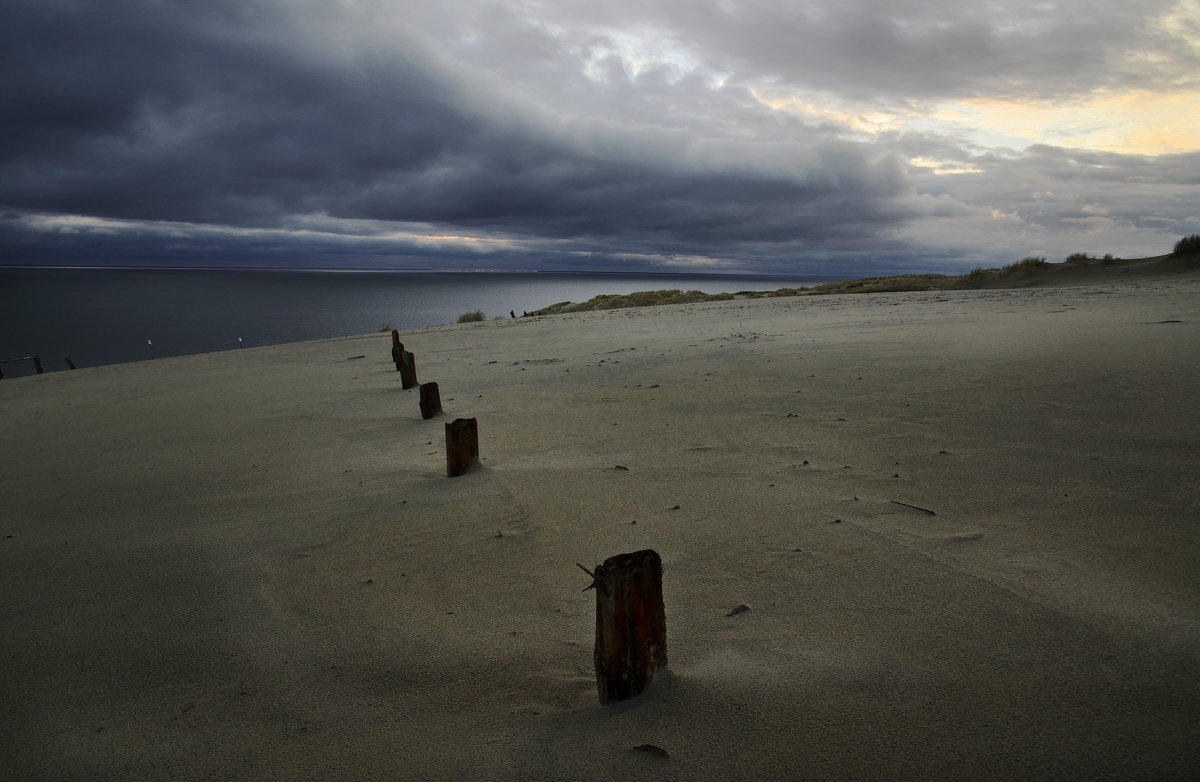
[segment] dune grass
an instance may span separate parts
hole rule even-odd
[[[1096,262],[1108,266],[1133,262],[1107,254],[1100,258],[1082,253],[1072,253],[1060,264],[1050,264],[1043,256],[1030,256],[1006,266],[989,268],[979,267],[964,275],[924,274],[905,274],[848,280],[828,283],[809,288],[786,288],[773,291],[742,291],[735,294],[705,294],[699,291],[662,290],[637,292],[626,295],[599,295],[583,303],[561,302],[536,311],[531,315],[543,315],[666,304],[728,300],[738,298],[756,298],[857,293],[871,293],[975,289],[990,285],[1002,287],[1007,283],[1027,284],[1030,278],[1053,267],[1086,266]],[[1193,234],[1179,239],[1174,248],[1174,257],[1200,260],[1200,234]]]
[[[630,294],[608,294],[600,295],[581,303],[561,302],[534,312],[535,315],[542,315],[636,307],[708,301],[730,300],[735,298],[735,294],[728,293],[716,294],[706,294],[697,290],[684,292],[677,289],[635,292]]]
[[[955,278],[947,275],[939,274],[907,274],[891,276],[874,277],[823,284],[809,289],[801,289],[796,292],[800,295],[818,295],[852,293],[924,291],[944,289]]]
[[[456,322],[460,323],[479,322],[485,320],[486,318],[485,314],[480,310],[477,310],[461,314]]]
[[[1176,257],[1183,257],[1200,258],[1200,234],[1192,234],[1179,239],[1174,246],[1173,253]]]

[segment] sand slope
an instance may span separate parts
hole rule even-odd
[[[484,467],[459,479],[444,478],[443,419],[420,421],[416,392],[401,390],[385,334],[0,380],[2,522],[0,526],[0,754],[12,779],[824,779],[1186,779],[1200,766],[1200,505],[1195,478],[1200,467],[1200,283],[1182,280],[1089,287],[748,300],[437,327],[403,334],[423,381],[438,380],[448,416],[478,416]],[[645,695],[616,707],[597,704],[591,658],[594,599],[576,566],[649,546],[663,555],[670,668]],[[648,742],[671,756],[632,749]]]

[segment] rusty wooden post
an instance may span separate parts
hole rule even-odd
[[[402,351],[401,362],[400,366],[402,386],[403,389],[410,389],[416,387],[418,384],[415,365],[415,358],[413,352]]]
[[[39,355],[34,355],[11,359],[0,360],[0,364],[11,363],[28,360],[32,361],[37,374],[44,374],[44,369]],[[0,372],[0,379],[4,378],[2,372]]]
[[[478,446],[478,434],[477,419],[473,418],[467,419],[460,418],[445,424],[447,457],[447,477],[456,477],[462,475],[478,462],[479,451]]]
[[[419,401],[422,418],[427,420],[443,412],[441,404],[439,388],[437,382],[429,382],[419,385],[420,403]]]
[[[392,338],[393,342],[391,351],[391,355],[396,367],[396,371],[401,371],[402,357],[404,353],[404,345],[400,342],[398,330],[392,330]]]
[[[594,658],[599,699],[603,703],[625,700],[641,693],[652,679],[655,671],[667,665],[665,617],[661,580],[663,569],[660,556],[653,550],[648,549],[609,558],[592,573],[597,595]]]

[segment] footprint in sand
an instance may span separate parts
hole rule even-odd
[[[912,529],[902,527],[897,530],[907,535],[924,539],[943,542],[960,542],[977,540],[982,538],[984,533],[979,530],[954,532]]]

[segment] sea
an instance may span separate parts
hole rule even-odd
[[[582,302],[598,295],[673,289],[720,293],[811,286],[842,278],[728,275],[302,270],[73,268],[9,268],[0,268],[0,362],[0,370],[7,379],[35,373],[33,360],[12,360],[36,355],[47,372],[169,357],[455,323],[462,314],[481,310],[488,319],[511,317],[565,301]]]

